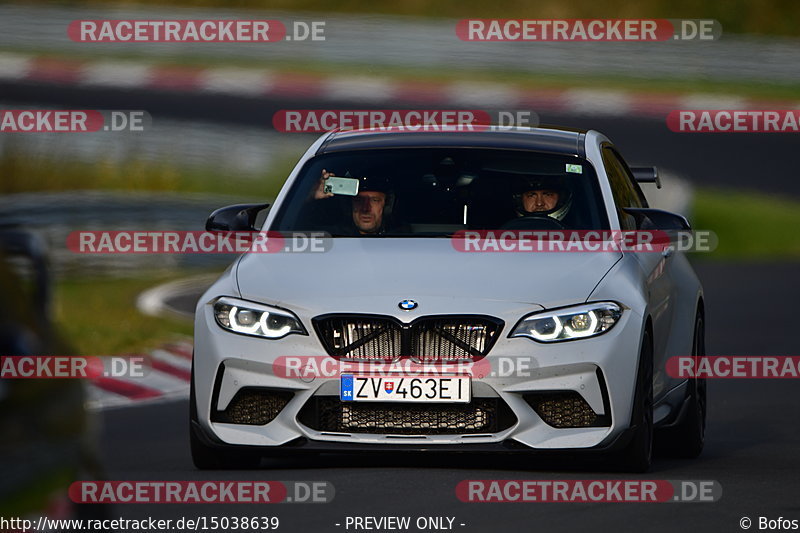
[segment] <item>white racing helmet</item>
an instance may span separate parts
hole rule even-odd
[[[547,216],[562,221],[571,208],[573,198],[572,191],[564,177],[556,175],[528,175],[518,179],[514,186],[513,200],[515,208],[519,216]],[[553,209],[546,211],[535,211],[537,212],[526,211],[524,207],[523,194],[533,190],[552,190],[557,192],[559,196],[558,201]]]

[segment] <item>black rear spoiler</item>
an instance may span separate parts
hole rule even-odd
[[[657,167],[632,167],[631,170],[635,179],[639,183],[654,183],[659,190],[662,186]]]

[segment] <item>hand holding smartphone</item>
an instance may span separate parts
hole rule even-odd
[[[345,178],[332,176],[325,180],[324,191],[326,193],[331,193],[335,195],[341,195],[354,196],[358,195],[359,187],[359,180],[352,178]]]
[[[315,199],[329,198],[335,195],[357,196],[359,189],[359,180],[355,178],[350,178],[338,177],[324,169],[323,169],[321,178],[314,195]]]

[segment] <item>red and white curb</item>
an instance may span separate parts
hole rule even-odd
[[[136,308],[143,314],[155,317],[169,316],[174,318],[192,321],[194,317],[194,308],[178,308],[168,302],[177,298],[184,297],[196,299],[219,278],[219,274],[204,274],[167,282],[144,291],[137,297]]]
[[[368,76],[331,76],[295,73],[252,68],[169,66],[151,63],[99,60],[87,61],[31,56],[13,53],[0,53],[0,80],[33,82],[129,90],[138,89],[179,92],[196,92],[248,97],[280,97],[320,101],[359,101],[375,105],[388,103],[458,107],[471,106],[557,112],[583,115],[663,117],[675,109],[792,109],[800,106],[800,102],[757,100],[728,95],[704,94],[639,93],[620,90],[568,89],[531,89],[511,84],[484,82],[415,82]]]
[[[164,345],[146,354],[148,371],[141,377],[116,377],[100,376],[92,379],[88,382],[86,407],[91,410],[100,410],[137,404],[188,399],[191,374],[191,367],[193,347],[191,343],[186,341],[176,341]]]

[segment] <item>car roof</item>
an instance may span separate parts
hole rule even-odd
[[[335,152],[370,149],[393,148],[419,148],[452,147],[507,149],[538,151],[585,157],[585,130],[556,127],[540,127],[536,128],[513,128],[489,131],[398,131],[374,129],[335,131],[320,145],[316,155]]]

